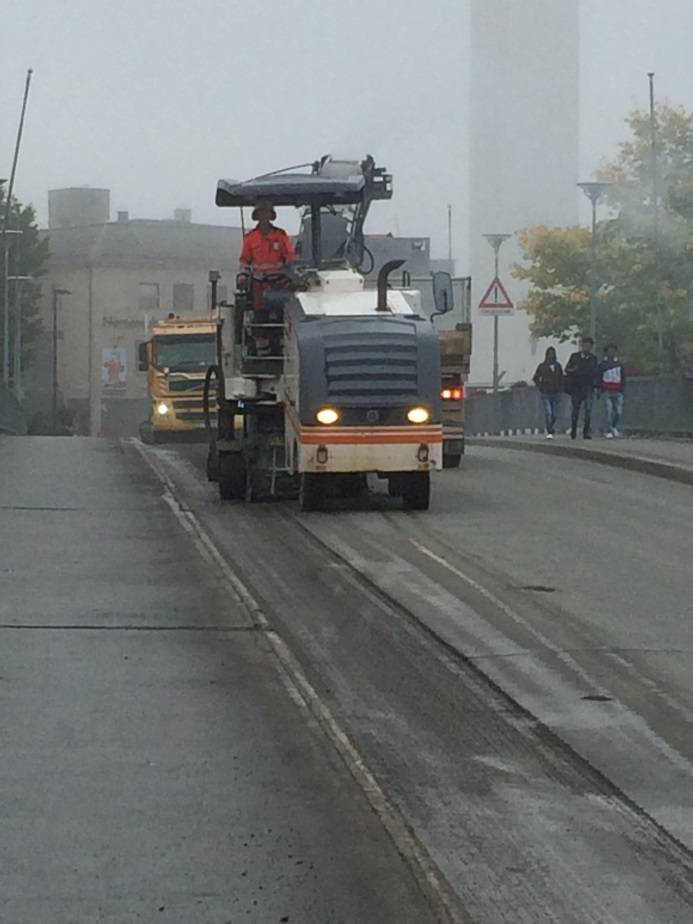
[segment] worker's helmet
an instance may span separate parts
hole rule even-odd
[[[258,202],[252,213],[252,221],[259,221],[259,212],[269,210],[270,214],[270,220],[272,221],[276,220],[277,216],[276,212],[272,204],[267,202]]]

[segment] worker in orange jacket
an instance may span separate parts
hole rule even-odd
[[[267,289],[272,287],[274,283],[266,281],[267,276],[280,273],[296,256],[292,241],[283,229],[275,227],[272,223],[277,217],[274,208],[268,204],[259,204],[252,213],[252,220],[257,221],[257,227],[245,236],[240,257],[240,276],[252,287],[254,310],[263,314],[255,318],[262,323],[265,315],[264,295]],[[257,330],[255,338],[255,351],[258,356],[268,355],[276,351],[279,338],[268,338]],[[274,351],[270,346],[274,343]]]
[[[257,227],[245,236],[240,257],[240,272],[252,280],[254,293],[254,302],[256,310],[262,310],[264,306],[263,295],[269,284],[263,284],[264,278],[269,275],[280,273],[285,266],[296,258],[296,254],[291,239],[283,229],[275,227],[272,223],[277,217],[274,208],[270,205],[262,205],[256,207],[252,214],[252,219],[258,222]]]

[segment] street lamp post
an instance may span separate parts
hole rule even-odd
[[[499,370],[499,319],[498,314],[494,314],[493,343],[493,371],[492,376],[493,392],[497,393],[500,379]],[[483,236],[494,250],[494,279],[499,279],[499,252],[503,243],[513,235],[507,233],[483,234]]]
[[[15,275],[9,277],[9,281],[15,282],[14,315],[14,336],[13,359],[13,369],[12,382],[16,396],[21,402],[22,396],[21,375],[22,371],[21,362],[22,336],[22,307],[21,303],[22,287],[22,283],[27,282],[34,282],[34,277],[27,275]]]
[[[12,237],[17,237],[24,233],[20,230],[14,229],[4,229],[2,233],[3,261],[3,348],[2,356],[3,383],[9,387],[10,372],[9,352],[9,252],[12,242]]]
[[[69,295],[72,293],[67,289],[53,286],[53,327],[52,376],[52,432],[55,436],[57,428],[57,406],[58,378],[57,357],[58,327],[57,323],[59,299],[64,295]]]
[[[597,181],[583,182],[576,184],[581,188],[592,204],[591,260],[590,281],[590,337],[596,341],[597,325],[597,205],[602,195],[611,184],[607,182]]]

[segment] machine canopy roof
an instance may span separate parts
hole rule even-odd
[[[255,206],[260,202],[266,201],[275,206],[315,206],[356,204],[362,201],[366,182],[364,176],[354,176],[346,179],[305,174],[286,173],[261,177],[242,182],[230,180],[219,180],[215,200],[217,206]]]

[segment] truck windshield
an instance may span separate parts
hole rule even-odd
[[[211,333],[204,335],[169,335],[154,338],[154,361],[157,368],[162,369],[166,368],[172,371],[196,371],[205,370],[216,361],[215,338]]]

